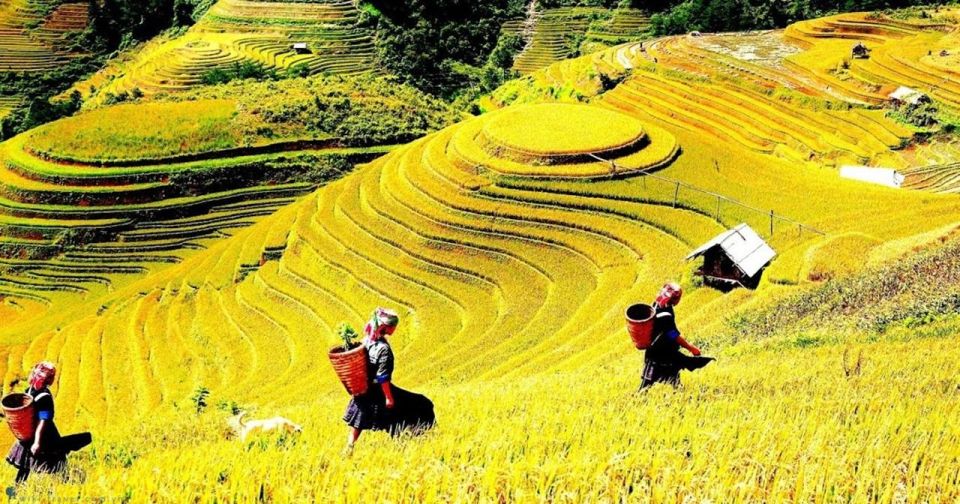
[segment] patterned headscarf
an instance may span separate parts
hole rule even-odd
[[[53,363],[47,361],[43,361],[35,365],[30,374],[28,380],[31,387],[35,390],[40,390],[52,384],[56,376],[56,369]]]
[[[399,321],[399,317],[397,313],[391,310],[385,308],[379,307],[374,312],[370,320],[364,328],[365,335],[372,341],[376,341],[382,338],[387,329],[398,325]]]
[[[677,305],[682,297],[682,288],[676,282],[667,282],[662,288],[655,301],[655,303],[658,307],[663,308],[670,306]]]

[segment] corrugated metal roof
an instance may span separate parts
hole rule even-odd
[[[925,95],[919,91],[905,86],[900,86],[893,92],[888,95],[888,98],[898,100],[906,103],[915,104],[921,99],[925,98]]]
[[[741,224],[717,236],[688,255],[687,260],[700,256],[713,247],[720,246],[735,265],[749,277],[753,277],[776,256],[775,251],[751,228],[746,224]]]
[[[900,188],[905,180],[905,176],[894,169],[872,167],[856,165],[841,165],[840,177],[867,182],[896,188]]]

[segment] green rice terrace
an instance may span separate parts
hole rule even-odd
[[[375,55],[372,30],[361,26],[359,19],[360,12],[352,0],[327,0],[311,2],[285,2],[238,0],[218,0],[197,23],[182,35],[162,36],[122,55],[97,74],[73,87],[87,98],[99,103],[109,96],[117,97],[132,93],[150,95],[183,91],[205,83],[215,71],[230,71],[240,65],[253,65],[263,70],[281,72],[292,71],[299,75],[324,74],[362,74],[374,69]]]
[[[76,46],[73,37],[87,28],[89,24],[89,2],[62,2],[55,0],[6,0],[0,3],[0,75],[35,75],[54,70],[76,58],[85,54],[84,50]],[[18,89],[6,89],[0,84],[0,123],[25,101],[25,96]]]
[[[520,35],[524,43],[524,47],[514,60],[513,68],[524,75],[546,67],[555,62],[572,57],[596,51],[625,42],[637,40],[648,36],[649,18],[642,10],[627,8],[608,9],[585,7],[563,7],[538,10],[532,2],[526,18],[508,21],[503,27],[503,33]]]
[[[75,55],[69,51],[67,36],[71,33],[85,30],[89,20],[89,4],[85,2],[70,2],[64,3],[54,0],[8,0],[0,5],[0,72],[33,72],[53,69]]]

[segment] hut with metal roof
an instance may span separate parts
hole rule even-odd
[[[925,94],[912,88],[904,86],[900,86],[894,91],[888,95],[889,102],[895,107],[905,106],[914,107],[923,103],[930,103],[930,98]]]
[[[752,289],[756,287],[764,269],[777,254],[748,224],[741,224],[718,235],[688,255],[687,261],[702,256],[704,261],[697,273],[702,276],[707,284],[723,289],[730,289],[740,286]]]

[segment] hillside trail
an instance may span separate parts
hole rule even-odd
[[[520,35],[524,42],[524,46],[520,53],[527,51],[532,46],[536,28],[542,15],[537,9],[536,0],[530,0],[525,10],[526,12],[526,17],[523,22],[521,28]]]

